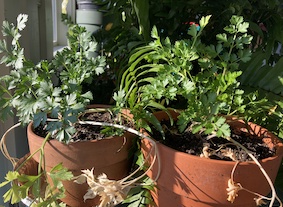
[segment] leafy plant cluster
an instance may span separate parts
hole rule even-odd
[[[260,113],[263,109],[259,106],[266,104],[266,98],[258,99],[256,93],[249,93],[243,90],[238,79],[242,73],[240,69],[240,63],[249,61],[252,53],[249,47],[253,37],[247,34],[249,24],[244,21],[243,17],[234,15],[230,20],[230,24],[224,28],[224,32],[216,35],[217,44],[206,44],[202,42],[201,35],[208,24],[211,16],[202,17],[199,22],[200,28],[199,32],[196,25],[192,25],[188,32],[191,38],[179,40],[172,43],[168,37],[163,42],[158,33],[156,27],[153,28],[151,36],[154,40],[146,46],[137,49],[130,59],[130,66],[124,74],[121,83],[120,91],[114,97],[121,107],[127,105],[141,126],[148,128],[147,124],[148,120],[161,130],[161,126],[157,123],[151,112],[156,109],[167,110],[166,107],[171,107],[179,109],[183,109],[180,113],[178,121],[180,131],[186,130],[189,125],[193,133],[197,133],[214,134],[218,136],[230,136],[230,127],[225,121],[225,117],[220,115],[236,115],[247,120],[256,113]],[[147,122],[140,122],[141,119],[146,119]]]
[[[100,6],[100,10],[107,12],[105,16],[109,18],[108,20],[110,20],[114,27],[121,26],[125,29],[129,29],[129,28],[133,27],[137,28],[139,32],[143,37],[146,41],[148,41],[150,37],[150,26],[149,17],[147,12],[149,8],[149,1],[147,0],[94,0],[94,3]]]
[[[198,22],[202,16],[212,15],[206,30],[202,31],[202,42],[206,44],[211,44],[216,45],[218,40],[215,38],[229,22],[231,15],[239,15],[244,17],[245,21],[249,22],[249,30],[246,32],[254,37],[250,45],[253,53],[250,61],[241,62],[239,69],[244,72],[239,78],[241,84],[251,91],[259,89],[261,94],[265,95],[270,103],[273,102],[269,108],[275,105],[279,106],[272,115],[267,117],[263,112],[260,116],[254,118],[260,125],[269,129],[281,137],[283,133],[282,124],[282,104],[281,97],[283,89],[282,84],[282,73],[280,69],[283,65],[282,56],[282,46],[283,16],[283,11],[282,2],[278,0],[265,0],[261,1],[251,0],[243,0],[227,1],[217,0],[213,1],[197,0],[192,1],[180,0],[173,1],[171,0],[121,0],[117,1],[111,0],[96,0],[95,2],[102,5],[102,10],[106,12],[107,17],[114,23],[112,29],[106,32],[104,38],[106,44],[105,51],[115,55],[107,57],[109,62],[114,63],[109,67],[118,66],[120,72],[124,72],[123,68],[127,68],[125,54],[130,54],[132,47],[126,46],[135,44],[135,46],[143,44],[150,39],[150,29],[155,24],[161,39],[169,37],[172,43],[181,39],[187,39],[191,37],[187,32],[192,22]],[[138,30],[142,33],[136,41],[132,37],[136,36]],[[129,25],[132,31],[136,31],[128,33],[129,30]],[[128,39],[127,33],[133,36]],[[119,77],[117,80],[119,85],[120,80]]]
[[[249,0],[222,1],[220,0],[213,1],[197,0],[193,1],[179,0],[175,1],[169,0],[146,0],[142,3],[148,5],[146,6],[138,7],[140,13],[135,13],[141,18],[144,16],[148,16],[149,22],[148,28],[150,28],[155,24],[159,30],[161,38],[169,36],[172,41],[189,38],[189,36],[186,31],[189,27],[189,22],[198,21],[202,16],[213,15],[207,28],[209,32],[204,32],[206,39],[204,42],[215,42],[214,38],[225,26],[229,24],[229,20],[232,15],[240,15],[244,17],[244,19],[250,23],[250,29],[249,34],[258,35],[263,38],[263,44],[258,46],[263,48],[268,44],[269,49],[274,47],[277,42],[282,42],[282,15],[283,13],[281,0],[270,0],[272,1],[265,0],[261,1]],[[148,23],[139,22],[140,27],[147,27]],[[257,43],[258,39],[255,37],[253,41],[254,47]],[[150,33],[150,30],[148,29],[147,32]],[[266,52],[270,55],[270,51]]]
[[[0,184],[0,188],[8,184],[12,184],[12,186],[3,196],[4,202],[11,202],[11,204],[19,203],[23,198],[27,198],[31,194],[35,199],[31,206],[43,207],[48,206],[55,206],[66,207],[66,204],[58,201],[65,196],[65,189],[63,186],[62,181],[71,180],[73,177],[72,173],[62,166],[62,164],[58,164],[58,165],[51,169],[51,170],[48,174],[52,183],[46,184],[45,183],[45,191],[43,192],[37,189],[44,189],[44,188],[37,188],[44,184],[42,178],[44,172],[37,175],[30,175],[20,174],[18,171],[8,172],[5,178],[5,181]]]
[[[180,39],[185,39],[189,38],[187,32],[191,22],[198,21],[203,16],[212,15],[208,29],[203,35],[206,37],[204,42],[209,43],[215,42],[214,38],[229,22],[231,15],[242,15],[244,19],[250,23],[250,28],[249,33],[257,36],[253,40],[253,46],[266,51],[266,55],[270,56],[274,47],[276,48],[278,42],[282,42],[282,32],[283,12],[281,0],[265,0],[261,1],[249,0],[222,1],[220,0],[213,1],[197,0],[193,1],[179,0],[174,1],[170,0],[115,0],[94,0],[95,3],[102,6],[101,10],[106,11],[107,15],[115,15],[114,19],[120,21],[119,24],[123,25],[122,12],[124,15],[124,20],[139,29],[145,39],[148,40],[150,35],[150,28],[156,25],[159,31],[159,35],[163,38],[168,36],[173,41]],[[259,44],[259,38],[260,36],[262,44]]]
[[[24,55],[24,50],[20,45],[21,32],[26,26],[28,16],[22,14],[18,16],[16,25],[10,24],[6,21],[3,22],[2,30],[5,37],[12,38],[11,44],[8,44],[5,39],[0,41],[0,52],[4,54],[1,62],[12,69],[9,74],[0,78],[1,83],[0,88],[0,93],[2,97],[0,101],[0,118],[5,119],[15,109],[18,116],[23,125],[33,121],[34,128],[42,124],[49,133],[45,137],[43,145],[35,153],[40,152],[40,159],[37,175],[25,175],[20,173],[21,167],[29,161],[34,154],[29,156],[14,172],[8,172],[0,187],[11,185],[10,189],[4,195],[4,202],[18,203],[22,199],[31,196],[35,199],[31,206],[67,206],[59,200],[64,197],[65,189],[61,181],[71,181],[73,177],[72,173],[65,168],[60,163],[49,172],[44,169],[44,146],[51,135],[60,141],[66,143],[70,142],[75,131],[73,123],[77,123],[78,116],[82,113],[93,98],[91,91],[84,92],[83,83],[87,82],[91,82],[103,73],[105,68],[106,62],[105,57],[93,57],[97,44],[93,39],[92,35],[86,32],[84,28],[74,25],[65,14],[63,20],[69,26],[68,35],[68,47],[56,53],[55,57],[51,60],[43,60],[36,64],[27,59]],[[140,186],[132,189],[125,200],[128,206],[146,206],[150,201],[151,195],[147,186]],[[103,132],[113,134],[117,132],[106,128]],[[47,175],[50,179],[46,183]],[[100,187],[97,192],[102,191]]]
[[[12,109],[16,109],[17,115],[22,123],[26,124],[33,120],[34,127],[46,124],[46,130],[52,133],[53,136],[60,141],[68,143],[71,139],[75,131],[73,124],[76,122],[79,114],[84,111],[86,106],[93,98],[91,92],[82,92],[82,83],[88,81],[104,72],[105,62],[105,58],[100,56],[94,57],[93,55],[97,48],[97,44],[92,38],[91,34],[86,32],[85,28],[74,25],[70,25],[67,35],[69,46],[58,52],[52,60],[41,60],[39,63],[35,64],[24,56],[24,50],[20,44],[21,31],[26,27],[26,23],[28,19],[27,15],[22,14],[18,16],[16,25],[10,24],[6,21],[3,22],[2,31],[4,36],[12,37],[11,47],[5,40],[0,40],[0,53],[4,54],[0,62],[12,67],[10,73],[0,78],[0,93],[1,97],[0,106],[0,117],[2,120],[12,113]],[[51,119],[51,121],[46,120]]]
[[[104,15],[104,24],[102,28],[97,32],[94,35],[96,39],[101,45],[101,50],[105,55],[107,61],[107,65],[109,73],[105,76],[105,80],[111,79],[115,84],[116,87],[118,82],[119,83],[121,75],[127,66],[129,57],[133,49],[139,46],[144,45],[145,41],[149,39],[149,33],[147,32],[147,37],[142,36],[144,33],[142,28],[139,28],[138,23],[139,21],[148,22],[148,18],[144,15],[142,15],[142,20],[139,20],[135,12],[143,11],[138,9],[147,1],[139,0],[130,1],[128,0],[94,0],[95,4],[100,6],[100,10]],[[111,96],[114,94],[112,92]]]

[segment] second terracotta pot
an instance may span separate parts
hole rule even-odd
[[[202,158],[174,150],[160,143],[157,143],[161,161],[161,170],[159,179],[157,181],[157,186],[156,190],[151,192],[158,207],[226,207],[230,206],[243,207],[251,207],[256,206],[254,199],[256,196],[245,191],[240,191],[237,198],[233,204],[227,201],[227,194],[228,180],[230,179],[232,170],[236,162],[228,161],[224,161]],[[270,192],[270,188],[265,178],[259,168],[253,161],[248,162],[242,162],[238,165],[234,174],[234,181],[241,184],[244,187],[250,190],[261,194],[266,195]],[[283,145],[276,136],[257,125],[250,123],[249,126],[257,135],[265,135],[264,141],[270,146],[276,147],[277,151],[274,157],[267,158],[260,161],[263,167],[274,182],[283,156]],[[143,140],[141,146],[146,157],[152,146],[147,140]],[[233,121],[231,126],[245,131],[246,125],[239,121]],[[148,175],[154,179],[159,171],[156,163]],[[159,120],[168,119],[166,114],[162,113],[157,115]]]

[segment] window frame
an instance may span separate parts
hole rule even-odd
[[[53,27],[53,45],[54,49],[63,47],[67,45],[67,40],[66,36],[67,30],[67,26],[63,23],[62,23],[61,19],[62,5],[62,1],[54,0],[52,0],[52,7]],[[67,13],[71,18],[73,22],[75,19],[76,5],[76,1],[74,0],[69,0],[68,2],[67,9]]]

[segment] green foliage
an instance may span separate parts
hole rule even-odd
[[[0,117],[3,121],[15,109],[20,121],[24,124],[34,121],[35,128],[41,124],[47,124],[47,129],[51,132],[54,137],[60,141],[68,143],[74,133],[73,123],[75,123],[79,114],[84,111],[87,104],[89,104],[93,97],[90,91],[83,92],[82,87],[83,82],[90,80],[96,76],[98,76],[104,72],[105,62],[105,58],[100,56],[93,57],[93,54],[96,50],[97,44],[93,39],[90,33],[86,32],[85,28],[70,24],[67,36],[69,45],[61,51],[59,51],[51,61],[43,60],[35,64],[25,58],[24,53],[24,49],[20,47],[19,39],[21,36],[20,31],[24,29],[27,21],[27,15],[19,15],[16,25],[4,21],[2,28],[3,35],[12,37],[11,47],[9,48],[5,40],[0,40],[0,52],[4,53],[0,63],[13,67],[10,74],[5,76],[0,77],[1,84],[0,89],[1,100],[0,101]],[[47,122],[47,118],[52,118],[53,122]]]
[[[148,41],[150,37],[150,22],[148,21],[149,13],[149,4],[150,0],[94,0],[95,4],[101,6],[101,10],[103,11],[107,11],[107,12],[106,16],[110,16],[111,19],[114,26],[117,25],[124,27],[123,29],[125,29],[131,25],[138,29],[140,35],[141,34],[142,35],[144,39]]]
[[[188,34],[185,31],[189,28],[188,22],[197,22],[202,16],[213,15],[207,32],[203,33],[205,43],[215,43],[214,36],[221,32],[222,28],[229,24],[230,17],[233,15],[243,16],[244,19],[251,24],[248,33],[256,36],[258,35],[264,38],[264,43],[263,48],[266,43],[270,44],[270,48],[275,46],[275,41],[282,41],[282,23],[283,19],[282,17],[283,11],[281,1],[276,0],[270,1],[239,0],[231,1],[224,1],[218,0],[214,1],[196,0],[192,1],[180,0],[173,1],[155,0],[151,0],[149,3],[149,8],[147,12],[149,13],[149,20],[151,27],[156,24],[163,38],[168,36],[173,40],[184,39],[188,38]],[[269,34],[268,35],[262,26],[263,24],[266,28]],[[255,38],[252,43],[256,44],[257,38]],[[269,35],[271,39],[268,38]]]
[[[150,32],[151,28],[148,19],[148,14],[143,12],[148,10],[148,6],[149,0],[94,0],[94,3],[100,6],[100,10],[104,13],[104,24],[100,30],[94,34],[95,38],[101,45],[101,52],[104,53],[107,60],[107,68],[104,75],[100,76],[104,79],[100,82],[104,82],[108,81],[113,84],[113,89],[111,94],[111,98],[114,90],[117,90],[117,86],[120,81],[121,75],[128,66],[128,60],[133,49],[145,44],[145,42],[150,40]],[[101,95],[104,96],[105,93]]]
[[[152,197],[150,191],[154,190],[154,186],[152,181],[150,178],[146,177],[141,182],[144,184],[131,189],[127,196],[127,197],[122,203],[122,204],[126,204],[127,207],[146,207],[150,204],[154,204],[152,203],[154,202]]]
[[[148,21],[149,15],[148,10],[149,12],[149,0],[131,0],[132,5],[136,14],[140,27],[140,33],[143,34],[144,37],[146,41],[148,41],[150,37],[149,38],[150,26],[150,22]]]
[[[144,123],[139,120],[146,118],[145,114],[150,113],[157,109],[162,110],[166,107],[171,107],[179,109],[183,109],[180,113],[178,120],[179,128],[181,132],[186,130],[189,125],[194,133],[215,134],[220,137],[230,136],[230,127],[219,114],[228,115],[235,115],[248,121],[253,116],[264,111],[269,112],[261,106],[267,105],[267,101],[264,97],[258,98],[257,93],[250,93],[242,89],[238,79],[242,75],[242,71],[239,69],[240,63],[250,61],[252,52],[249,46],[252,41],[252,36],[247,34],[249,24],[240,16],[232,16],[229,25],[224,27],[224,31],[216,36],[216,44],[206,44],[202,42],[202,34],[208,26],[211,16],[207,16],[200,19],[199,25],[201,26],[198,32],[195,25],[191,26],[188,33],[191,37],[190,39],[182,39],[172,43],[168,37],[164,40],[159,36],[155,26],[152,31],[152,37],[154,40],[146,46],[137,49],[130,59],[130,66],[124,74],[121,83],[120,92],[120,96],[117,104],[121,106],[128,106],[139,123]],[[177,106],[175,103],[182,104]]]
[[[51,169],[51,170],[48,174],[53,182],[49,184],[46,187],[44,196],[37,205],[38,207],[53,206],[65,206],[65,204],[61,203],[59,203],[59,199],[64,198],[65,196],[65,189],[62,183],[62,181],[69,181],[74,177],[72,173],[67,169],[63,167],[62,163],[60,163]]]
[[[273,71],[273,67],[279,60],[282,56],[282,49],[278,51],[278,44],[283,42],[282,36],[283,26],[283,12],[282,1],[276,0],[269,1],[269,0],[258,1],[252,0],[239,0],[227,1],[217,0],[213,1],[199,0],[190,1],[184,0],[177,0],[173,1],[165,0],[154,0],[142,1],[149,6],[135,4],[135,0],[96,0],[95,2],[103,5],[102,11],[106,11],[107,16],[113,17],[114,27],[120,30],[111,29],[105,37],[108,41],[109,45],[106,51],[110,48],[111,54],[116,54],[108,58],[122,71],[127,66],[123,57],[131,51],[125,49],[135,35],[131,32],[127,32],[133,30],[137,31],[141,28],[151,28],[155,25],[161,38],[169,37],[172,42],[182,39],[188,39],[192,33],[196,33],[195,27],[190,26],[190,22],[198,22],[202,16],[212,15],[206,30],[202,32],[202,42],[208,45],[212,44],[216,46],[218,40],[214,38],[217,34],[222,33],[223,28],[230,23],[230,16],[235,15],[241,16],[250,24],[247,33],[254,36],[251,45],[254,53],[251,61],[245,63],[241,62],[239,69],[245,72],[242,76],[246,78],[240,80],[243,85],[255,86],[265,90],[266,87],[259,86],[258,78],[265,80],[265,74]],[[273,74],[273,80],[277,79],[275,85],[272,80],[269,84],[275,87],[270,91],[277,94],[283,91],[279,84],[281,84],[277,76]],[[150,30],[144,30],[142,38],[144,39],[150,35]],[[147,21],[137,21],[143,17]],[[123,22],[122,13],[126,17]],[[131,24],[131,30],[126,26]],[[247,24],[242,28],[245,31]],[[119,39],[123,41],[110,41]],[[255,68],[255,64],[260,64]],[[116,49],[119,44],[119,50]],[[266,66],[262,63],[268,63]],[[127,34],[131,35],[130,39]],[[221,47],[217,47],[220,51]]]
[[[62,181],[71,180],[73,177],[72,173],[62,166],[62,164],[59,164],[50,171],[49,175],[53,183],[46,183],[45,192],[44,194],[38,190],[38,186],[42,185],[42,180],[47,175],[42,174],[36,175],[29,175],[21,174],[17,171],[9,171],[6,175],[5,180],[0,185],[0,187],[10,184],[11,186],[9,190],[4,194],[3,198],[5,203],[10,201],[12,205],[13,204],[18,203],[23,199],[29,196],[31,192],[38,200],[34,202],[40,202],[36,206],[38,207],[43,206],[41,207],[52,206],[64,206],[58,203],[58,199],[63,198],[65,190],[62,184]],[[44,190],[43,185],[40,189]]]
[[[196,28],[190,25],[191,22],[198,22],[202,16],[212,15],[206,30],[202,32],[202,42],[208,45],[212,44],[216,46],[218,40],[214,38],[217,34],[222,33],[223,28],[230,23],[230,16],[235,15],[241,16],[250,24],[247,33],[254,36],[251,45],[254,53],[251,61],[245,63],[241,62],[239,69],[243,71],[246,78],[240,81],[244,85],[249,85],[258,87],[267,90],[258,85],[257,76],[261,79],[265,79],[265,73],[273,71],[273,65],[278,62],[282,54],[282,49],[276,54],[274,54],[278,47],[279,43],[283,43],[282,35],[283,27],[283,11],[282,2],[278,0],[269,1],[241,0],[226,1],[218,0],[213,1],[199,0],[190,1],[184,0],[177,0],[173,1],[165,0],[154,0],[142,1],[143,4],[135,3],[141,1],[127,0],[95,0],[95,2],[102,6],[102,10],[106,12],[106,16],[112,18],[113,28],[103,34],[104,43],[108,43],[104,50],[112,54],[108,58],[108,62],[112,61],[111,67],[118,68],[122,73],[127,66],[125,54],[130,54],[131,50],[126,46],[134,44],[139,45],[144,43],[141,38],[144,40],[150,35],[150,30],[145,30],[140,37],[136,36],[140,28],[147,28],[151,28],[155,25],[160,37],[162,38],[169,37],[172,42],[182,39],[188,39],[192,33],[197,33]],[[277,93],[283,90],[278,86],[281,83],[274,73],[273,79],[277,82],[277,87],[273,90]],[[264,62],[268,63],[269,68],[262,66]],[[243,31],[245,31],[247,24],[243,26]],[[217,48],[219,52],[222,49],[218,46]],[[138,21],[143,18],[147,21]],[[259,64],[259,66],[254,68],[255,64]],[[273,86],[273,81],[269,82]],[[153,40],[156,37],[152,36]]]

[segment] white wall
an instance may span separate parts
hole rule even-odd
[[[29,15],[29,20],[26,28],[23,33],[21,44],[25,49],[26,56],[35,62],[39,61],[41,59],[48,59],[52,58],[53,52],[52,20],[51,7],[51,0],[0,0],[0,25],[2,25],[3,20],[7,20],[11,22],[16,22],[16,18],[19,13],[25,13]],[[16,157],[22,157],[28,150],[26,135],[26,129],[22,127],[10,132],[7,144],[10,154]],[[0,151],[0,182],[2,182],[7,171],[12,169],[11,164],[4,157]],[[15,118],[11,118],[4,122],[0,122],[0,138],[7,129],[17,122]],[[9,68],[7,68],[3,65],[0,65],[0,76],[9,72]],[[7,189],[1,188],[0,191],[0,206],[3,205],[2,196]],[[3,37],[1,32],[0,39],[4,38]]]

